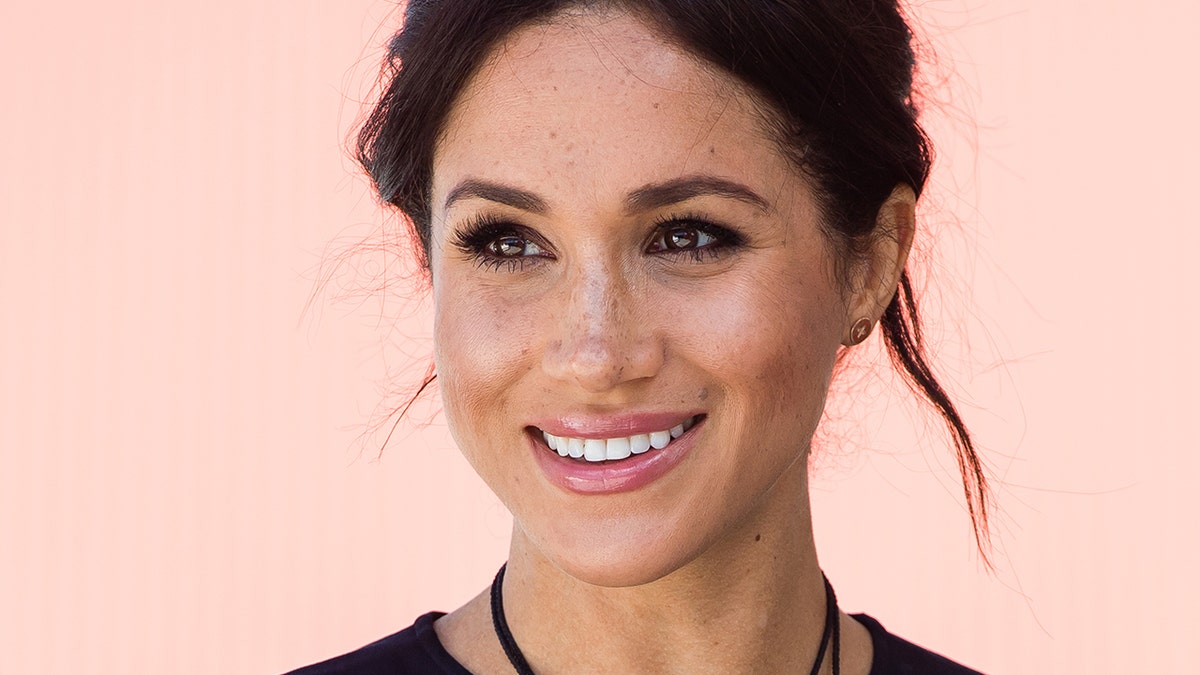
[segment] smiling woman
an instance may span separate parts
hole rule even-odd
[[[944,416],[954,437],[970,512],[981,542],[986,541],[986,488],[970,436],[921,355],[917,315],[905,269],[930,155],[910,97],[913,63],[909,31],[893,3],[864,0],[717,2],[495,2],[491,0],[412,1],[390,52],[388,89],[360,135],[361,156],[383,199],[401,209],[416,230],[433,289],[436,372],[449,426],[463,454],[514,515],[510,557],[490,589],[449,615],[432,613],[391,637],[299,673],[634,673],[966,673],[971,671],[890,634],[869,616],[842,614],[819,565],[812,532],[807,460],[835,366],[846,349],[866,340],[876,321],[900,369]]]

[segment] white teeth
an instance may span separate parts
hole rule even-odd
[[[544,431],[543,434],[546,444],[552,449],[556,450],[561,457],[568,457],[568,444],[567,439],[557,437]]]
[[[606,460],[618,460],[628,458],[631,454],[631,442],[629,437],[624,438],[615,438],[606,440]]]
[[[695,425],[697,420],[693,417],[668,430],[658,431],[625,437],[606,439],[586,439],[555,436],[543,430],[543,437],[547,446],[551,449],[556,450],[560,456],[592,462],[623,460],[632,455],[645,453],[651,449],[662,449]]]
[[[606,441],[602,439],[584,439],[584,458],[588,461],[604,461],[606,458]]]
[[[649,434],[641,434],[630,437],[631,454],[641,454],[646,452],[651,448]]]

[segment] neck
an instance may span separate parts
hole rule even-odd
[[[794,497],[770,499],[739,528],[688,563],[651,583],[617,589],[592,585],[568,575],[539,552],[516,526],[504,586],[504,605],[514,637],[536,673],[583,672],[807,672],[815,659],[825,621],[825,591],[813,540],[806,485],[778,487]]]

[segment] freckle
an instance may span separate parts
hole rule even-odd
[[[710,155],[711,154],[715,154],[715,147],[710,147],[708,151]]]

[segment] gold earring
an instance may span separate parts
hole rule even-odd
[[[862,343],[870,334],[874,326],[874,322],[870,319],[866,317],[862,317],[855,322],[851,329],[849,343],[845,346],[852,346]]]

